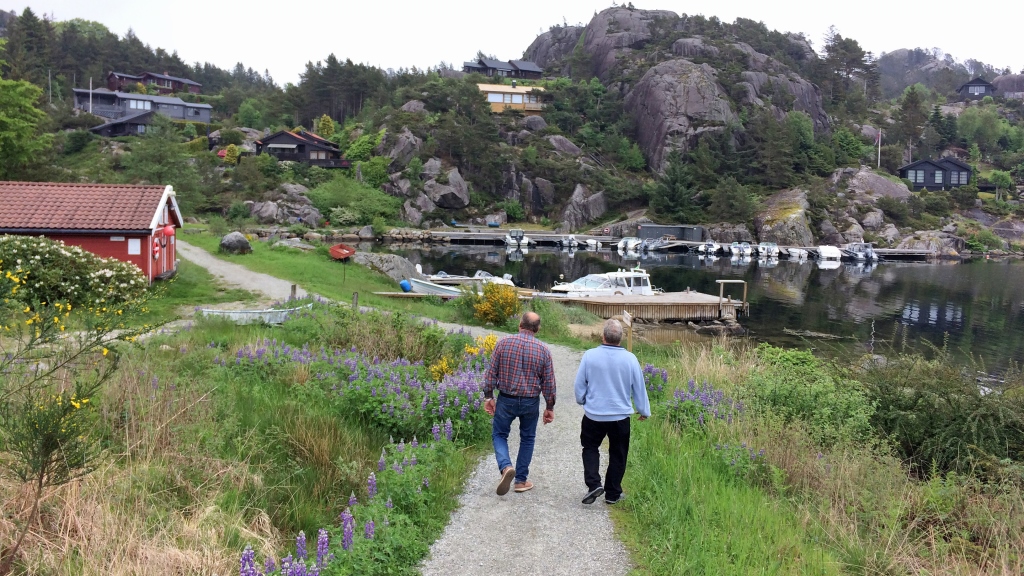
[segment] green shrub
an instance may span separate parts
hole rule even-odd
[[[406,177],[415,183],[420,180],[420,175],[423,168],[423,162],[418,157],[414,157],[410,161],[405,170]]]
[[[742,388],[748,405],[756,410],[781,417],[784,422],[797,421],[803,422],[814,439],[826,447],[845,441],[863,441],[869,439],[871,432],[870,419],[875,409],[867,397],[861,384],[854,380],[839,381],[832,375],[827,367],[809,351],[780,349],[762,343],[757,349],[758,357],[764,368],[751,374]]]
[[[975,201],[978,197],[978,190],[976,186],[972,184],[953,189],[950,193],[950,195],[960,209],[970,209],[974,207]]]
[[[335,207],[330,210],[329,215],[329,221],[336,226],[346,226],[358,224],[360,219],[358,212],[346,207]]]
[[[526,216],[525,210],[520,202],[512,200],[507,200],[500,203],[495,207],[506,212],[507,218],[510,222],[516,222],[524,220]]]
[[[891,438],[898,453],[916,473],[927,476],[935,472],[978,472],[994,474],[1011,461],[1024,462],[1024,387],[1018,379],[1007,378],[1006,386],[983,394],[976,379],[977,367],[965,368],[954,363],[943,348],[931,361],[920,355],[896,355],[883,362],[872,363],[858,376],[876,407],[870,421],[881,432]]]
[[[87,130],[77,130],[67,134],[63,152],[68,155],[77,153],[83,150],[92,140],[93,134]]]
[[[243,220],[250,217],[251,211],[249,206],[243,202],[239,201],[234,201],[230,206],[227,213],[227,219],[233,221]]]
[[[220,132],[220,139],[219,144],[222,146],[234,145],[239,146],[243,143],[245,139],[244,135],[241,131],[230,129],[222,129]]]
[[[318,210],[323,214],[330,214],[333,208],[348,208],[359,216],[358,224],[370,224],[375,217],[381,217],[388,221],[397,219],[401,205],[401,201],[379,190],[371,188],[366,185],[346,176],[338,176],[332,180],[310,190],[308,196]]]
[[[897,199],[887,196],[882,196],[876,203],[877,207],[888,217],[898,224],[903,224],[908,220],[909,214],[909,208],[907,204]]]
[[[371,226],[373,231],[375,235],[380,236],[384,234],[388,231],[388,226],[387,221],[382,216],[377,216],[373,218]]]
[[[184,144],[186,150],[190,153],[194,154],[209,151],[209,139],[204,136],[202,137],[194,138]]]
[[[344,152],[344,157],[353,162],[365,161],[369,160],[372,155],[373,151],[377,144],[378,133],[365,133],[356,139]]]
[[[388,172],[389,158],[378,156],[364,162],[360,162],[358,166],[364,182],[369,186],[376,189],[379,188],[388,181]]]

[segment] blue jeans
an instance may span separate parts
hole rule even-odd
[[[499,472],[512,465],[509,453],[508,438],[513,420],[519,417],[520,437],[520,442],[516,465],[516,472],[515,481],[519,483],[527,480],[532,459],[536,435],[536,429],[540,414],[540,398],[513,398],[498,394],[496,402],[496,408],[492,426],[492,439]]]

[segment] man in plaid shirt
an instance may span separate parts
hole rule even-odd
[[[485,410],[493,417],[492,438],[496,458],[501,477],[497,490],[497,495],[506,495],[514,478],[516,492],[524,492],[533,488],[528,476],[534,448],[540,403],[539,397],[542,393],[547,404],[542,417],[545,425],[553,421],[556,386],[552,359],[549,349],[535,337],[540,327],[540,316],[533,312],[527,312],[522,317],[519,334],[503,338],[495,347],[484,382]],[[519,418],[520,443],[516,466],[512,466],[507,442],[512,421]],[[493,395],[494,388],[501,392],[496,401]]]

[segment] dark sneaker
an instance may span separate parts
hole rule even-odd
[[[588,492],[581,502],[584,504],[593,504],[597,498],[604,494],[604,490],[601,486]]]
[[[605,497],[605,503],[611,505],[616,504],[626,499],[626,494],[622,492],[619,496],[613,499],[613,498]]]
[[[496,490],[497,495],[502,496],[508,493],[509,490],[515,477],[515,469],[511,466],[507,466],[502,472],[501,479]]]

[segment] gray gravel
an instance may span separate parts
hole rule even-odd
[[[177,253],[183,258],[204,268],[226,285],[233,288],[239,288],[259,293],[273,300],[286,300],[290,295],[291,282],[265,274],[252,271],[241,265],[219,259],[203,249],[191,245],[179,238],[175,240]],[[305,297],[307,292],[298,286],[297,291],[297,297]]]
[[[572,385],[582,353],[561,346],[549,345],[554,360],[557,386],[555,421],[547,425],[539,424],[529,480],[536,486],[533,490],[519,495],[511,491],[505,496],[496,496],[495,491],[499,476],[493,454],[484,457],[468,480],[456,511],[440,539],[435,542],[421,568],[424,575],[461,575],[478,574],[492,576],[507,574],[626,574],[630,568],[629,556],[621,542],[615,537],[607,506],[602,499],[589,506],[580,503],[586,492],[583,475],[579,434],[583,410],[573,400]],[[518,425],[514,424],[509,440],[513,461],[518,448]],[[602,474],[607,464],[607,453],[602,450]]]

